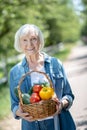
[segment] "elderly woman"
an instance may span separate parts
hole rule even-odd
[[[76,129],[75,126],[74,122],[70,114],[69,109],[72,105],[74,98],[70,85],[65,74],[64,69],[61,62],[57,59],[48,55],[45,53],[41,51],[44,45],[44,39],[42,33],[38,27],[34,25],[30,24],[26,24],[19,28],[20,29],[16,32],[14,46],[17,51],[22,53],[25,54],[24,57],[21,62],[15,65],[10,71],[10,89],[11,105],[11,109],[13,113],[15,119],[22,119],[22,130],[74,130]],[[52,116],[43,120],[41,120],[33,121],[33,117],[28,114],[30,113],[27,113],[23,112],[19,102],[18,96],[17,98],[16,94],[15,96],[14,89],[18,84],[23,74],[27,73],[28,72],[32,70],[35,70],[44,72],[49,75],[50,78],[53,84],[57,97],[60,101],[59,107],[57,107],[55,108],[59,110],[53,115],[55,116]],[[42,75],[34,74],[32,73],[31,75],[24,80],[22,89],[24,92],[28,92],[28,91],[33,84],[33,82],[46,81],[46,80]]]

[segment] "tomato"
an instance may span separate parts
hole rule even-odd
[[[38,84],[35,84],[33,87],[33,92],[38,93],[39,93],[39,92],[42,88],[42,86]]]
[[[40,102],[38,101],[40,101],[40,97],[38,93],[32,93],[32,95],[30,97],[30,103]]]
[[[52,96],[54,93],[54,92],[53,88],[49,87],[43,87],[39,93],[40,97],[42,100],[46,100],[52,98]]]

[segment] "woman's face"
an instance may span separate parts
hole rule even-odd
[[[20,45],[22,50],[25,55],[32,55],[36,54],[39,50],[39,46],[40,44],[38,36],[34,33],[36,32],[30,31],[29,33],[25,35],[20,38]]]

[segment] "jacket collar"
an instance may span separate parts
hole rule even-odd
[[[22,61],[22,66],[25,66],[27,63],[26,57],[24,57]]]
[[[41,53],[45,56],[44,57],[45,62],[50,63],[51,61],[51,56],[48,55],[44,52]],[[25,56],[22,61],[22,66],[28,65],[26,58]]]

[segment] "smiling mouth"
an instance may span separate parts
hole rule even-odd
[[[33,48],[31,49],[26,49],[27,51],[31,51],[35,49]]]

